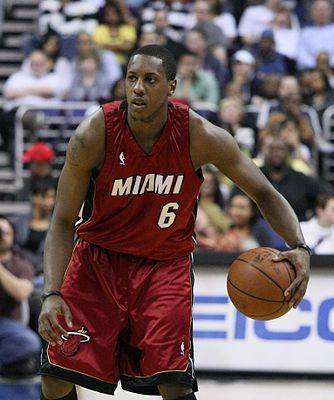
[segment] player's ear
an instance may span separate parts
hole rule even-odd
[[[176,80],[172,80],[174,81],[170,81],[169,84],[169,90],[168,95],[169,97],[173,96],[176,88],[177,82]]]

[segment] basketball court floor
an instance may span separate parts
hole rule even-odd
[[[334,381],[298,380],[248,380],[234,380],[221,382],[212,380],[202,380],[199,380],[199,391],[197,395],[197,400],[287,400],[291,399],[296,400],[334,400]],[[79,389],[79,400],[105,400],[109,399],[122,400],[140,400],[159,399],[159,397],[137,395],[125,392],[120,387],[116,392],[114,397],[97,394],[87,390]]]

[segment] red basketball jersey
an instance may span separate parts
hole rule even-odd
[[[167,122],[161,135],[153,147],[151,153],[146,154],[138,144],[131,132],[126,121],[127,111],[127,102],[110,103],[103,106],[106,129],[106,155],[103,167],[91,186],[93,194],[93,199],[87,198],[83,215],[86,221],[79,226],[77,233],[82,239],[113,251],[159,260],[171,259],[189,254],[195,248],[194,229],[197,200],[202,179],[195,171],[190,157],[189,136],[189,107],[169,102]],[[87,214],[87,207],[91,203],[91,211]]]

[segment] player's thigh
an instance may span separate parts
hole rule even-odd
[[[65,396],[72,391],[74,384],[69,382],[64,381],[54,377],[43,375],[41,379],[42,387],[42,392],[45,397],[49,399],[55,399],[60,398]]]
[[[186,395],[192,393],[193,389],[188,386],[183,385],[179,384],[173,384],[167,383],[169,384],[162,384],[158,385],[158,388],[160,393],[164,400],[173,400]]]
[[[150,375],[161,371],[178,370],[185,370],[188,364],[191,347],[192,298],[191,262],[188,256],[180,259],[166,262],[161,262],[156,265],[153,272],[148,276],[142,289],[140,299],[131,310],[131,321],[132,333],[131,344],[143,350],[141,361],[141,366],[145,374]]]

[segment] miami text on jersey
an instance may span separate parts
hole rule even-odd
[[[184,175],[168,175],[164,176],[159,174],[151,173],[144,176],[136,175],[138,176],[132,176],[122,179],[118,179],[114,180],[112,189],[111,196],[136,195],[145,193],[146,192],[153,192],[159,194],[176,194],[180,193],[183,181]]]

